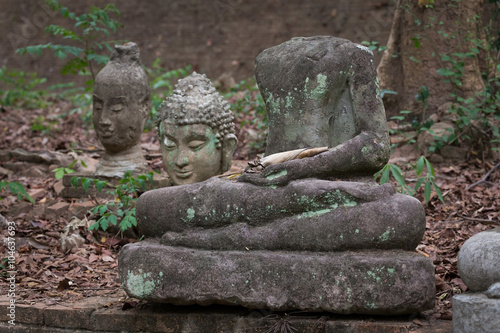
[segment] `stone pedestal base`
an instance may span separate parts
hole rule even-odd
[[[500,332],[500,299],[491,299],[482,293],[464,293],[466,294],[455,295],[452,302],[453,308],[453,333],[487,333]]]
[[[391,315],[406,314],[431,309],[434,305],[435,290],[433,265],[429,259],[416,253],[398,250],[392,251],[369,251],[319,252],[224,251],[195,250],[187,248],[164,246],[153,240],[127,245],[122,249],[118,260],[121,282],[129,296],[152,301],[182,305],[197,304],[203,305],[216,304],[239,305],[249,308],[266,308],[275,311],[301,310],[318,312],[323,311],[345,314],[374,314]]]
[[[9,324],[8,311],[0,311],[0,332],[9,333],[111,333],[134,332],[163,333],[247,333],[284,332],[285,323],[289,328],[286,332],[315,333],[443,333],[451,333],[451,322],[447,321],[429,322],[430,326],[424,326],[422,330],[415,328],[410,316],[387,317],[354,315],[348,316],[320,313],[274,313],[265,309],[252,310],[239,307],[215,306],[204,307],[198,306],[182,306],[148,303],[123,311],[124,292],[112,297],[91,297],[69,302],[59,302],[55,305],[49,305],[44,302],[33,304],[16,303],[16,311],[15,326]],[[6,293],[0,296],[0,308],[5,309],[11,304]]]
[[[114,187],[106,186],[99,192],[92,181],[89,188],[86,192],[81,185],[81,182],[76,188],[71,184],[71,180],[73,177],[77,177],[94,179],[98,179],[114,186],[118,186],[121,178],[101,176],[91,173],[71,173],[63,176],[63,184],[64,188],[61,192],[61,196],[66,199],[87,197],[90,196],[107,197],[106,191],[114,189]],[[169,179],[153,172],[153,186],[148,180],[146,183],[146,190],[148,190],[170,186],[170,182]]]

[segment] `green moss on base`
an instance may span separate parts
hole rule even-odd
[[[139,274],[135,274],[135,272],[130,270],[127,273],[126,280],[124,281],[124,285],[130,292],[130,293],[138,298],[144,298],[150,295],[153,290],[156,286],[155,280],[151,278],[151,273],[143,273],[142,269],[139,269]],[[158,279],[157,283],[161,282]]]
[[[271,174],[265,177],[269,180],[273,180],[280,177],[287,175],[287,170],[283,170],[279,172],[274,174]]]

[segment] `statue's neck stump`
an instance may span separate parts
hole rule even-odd
[[[126,171],[131,171],[133,175],[144,174],[147,170],[147,163],[142,153],[140,143],[137,144],[120,152],[111,152],[107,150],[97,166],[95,174],[99,176],[114,177],[123,177]]]

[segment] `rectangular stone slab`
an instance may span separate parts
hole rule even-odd
[[[119,271],[123,287],[130,296],[151,301],[181,305],[197,304],[204,305],[216,304],[239,305],[249,308],[266,308],[275,311],[301,310],[318,312],[323,311],[344,314],[367,314],[398,315],[422,311],[433,308],[435,295],[434,268],[430,259],[416,253],[404,251],[354,251],[323,253],[301,252],[241,251],[210,251],[164,246],[152,239],[137,243],[129,244],[122,248],[119,257]]]
[[[499,332],[500,322],[500,299],[489,298],[483,293],[468,292],[464,294],[455,295],[452,300],[453,312],[453,333],[486,333]]]

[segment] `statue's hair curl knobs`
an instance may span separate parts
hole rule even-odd
[[[234,134],[234,129],[233,116],[227,102],[216,90],[209,79],[203,74],[194,73],[178,81],[173,92],[161,105],[159,109],[157,125],[161,136],[160,123],[166,120],[180,126],[195,124],[204,124],[212,128],[216,133],[217,138],[220,143],[227,134]]]

